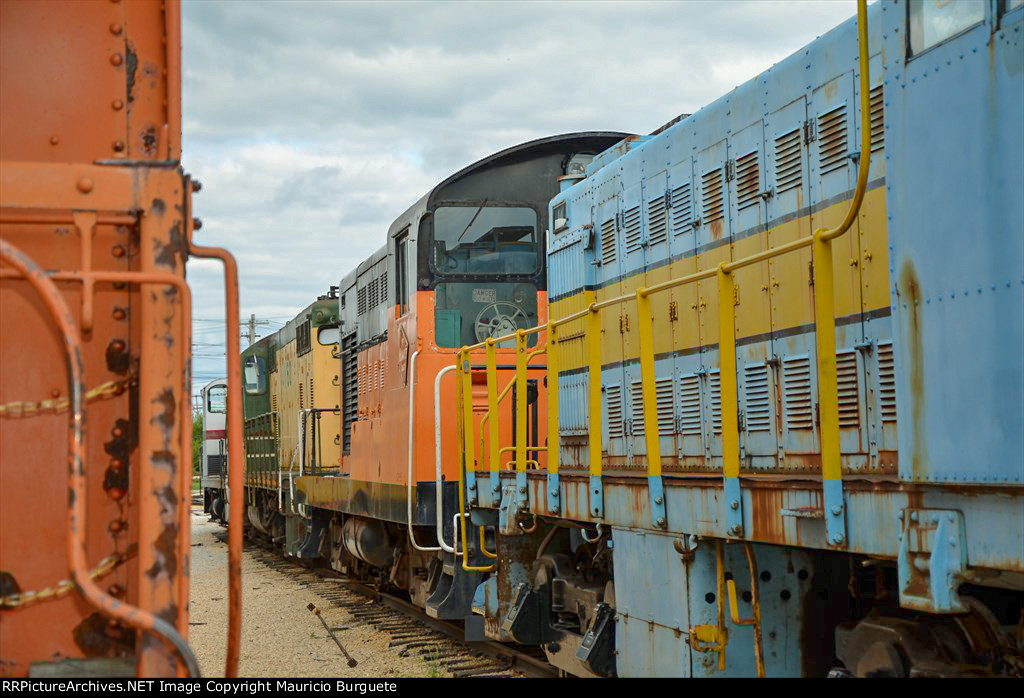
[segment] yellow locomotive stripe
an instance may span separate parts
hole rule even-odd
[[[735,271],[735,324],[737,341],[814,327],[811,251],[807,248]],[[890,307],[888,268],[885,186],[875,186],[866,193],[855,228],[834,243],[833,266],[837,323],[886,310]],[[737,259],[808,236],[817,228],[832,226],[840,221],[849,206],[847,196],[829,206],[729,243],[648,271],[640,271],[595,290],[582,290],[550,304],[550,317],[566,317],[594,302],[633,292],[639,288],[715,267],[722,262]],[[655,355],[692,351],[718,342],[718,296],[715,278],[651,295]],[[636,304],[626,303],[601,310],[602,364],[639,360]],[[560,371],[567,372],[585,367],[581,327],[578,321],[560,330]]]

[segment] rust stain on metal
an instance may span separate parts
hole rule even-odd
[[[158,148],[158,130],[156,126],[151,124],[145,127],[140,133],[140,147],[143,154],[148,157],[156,157]]]
[[[129,471],[127,466],[129,461],[129,455],[134,446],[134,442],[137,438],[137,432],[127,420],[118,418],[112,431],[113,438],[104,444],[104,450],[111,457],[110,465],[106,471],[103,484],[104,490],[110,493],[113,488],[123,492],[127,492],[129,483]]]
[[[21,588],[16,579],[12,574],[4,571],[0,571],[0,597],[21,592]]]
[[[924,412],[925,403],[923,338],[921,325],[920,306],[922,294],[919,282],[912,262],[908,258],[901,266],[899,281],[899,290],[907,309],[906,325],[909,365],[909,371],[911,394],[911,426],[914,436],[912,443],[911,461],[912,479],[917,482],[925,476],[924,469],[927,460],[927,447],[924,428]]]
[[[773,489],[752,489],[750,491],[752,499],[753,535],[759,540],[765,540],[775,542],[781,542],[785,540],[781,512],[784,507],[784,491]]]
[[[136,72],[138,61],[137,54],[131,42],[126,42],[126,83],[127,99],[130,106],[134,99],[133,91],[136,80]]]
[[[124,657],[133,656],[135,649],[135,633],[122,625],[98,612],[94,612],[73,629],[73,636],[76,644],[86,657]]]
[[[154,259],[156,263],[173,269],[177,269],[178,257],[184,259],[187,252],[185,238],[182,233],[181,220],[175,220],[169,229],[169,239],[166,244],[155,238],[153,242],[154,250]]]
[[[126,375],[131,365],[131,357],[125,341],[120,339],[115,339],[109,343],[106,349],[106,361],[107,369],[113,373],[121,375]]]
[[[156,415],[155,420],[163,430],[166,443],[170,443],[171,430],[173,429],[176,422],[176,402],[172,388],[165,388],[152,402],[162,407]],[[172,463],[174,459],[172,453],[168,452],[170,456]]]

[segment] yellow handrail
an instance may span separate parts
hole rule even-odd
[[[493,559],[497,559],[497,552],[492,553],[486,549],[486,537],[485,539],[486,528],[483,524],[479,526],[480,548],[481,552],[487,557]]]
[[[730,613],[733,624],[739,626],[751,626],[754,630],[756,674],[758,678],[765,678],[765,672],[761,625],[761,613],[759,595],[758,574],[756,562],[752,547],[749,543],[744,543],[744,551],[748,565],[750,576],[752,617],[748,619],[740,619],[736,590],[735,580],[731,578],[726,581],[730,606]]]
[[[465,489],[465,474],[468,468],[475,468],[473,411],[471,366],[469,360],[469,350],[460,350],[457,355],[458,369],[462,374],[462,380],[456,380],[456,402],[463,408],[463,420],[457,420],[460,425],[458,430],[463,446],[463,460],[459,468],[458,491],[461,531],[463,544],[462,549],[462,565],[464,570],[489,572],[494,570],[496,566],[470,566],[468,557],[469,545],[467,534],[465,506],[466,502]]]
[[[868,33],[866,0],[857,0],[858,40],[860,75],[861,146],[856,187],[845,216],[838,227],[817,229],[811,237],[803,238],[729,262],[602,301],[595,301],[591,291],[585,308],[560,319],[464,348],[459,357],[468,357],[470,351],[513,339],[517,342],[517,383],[525,387],[525,337],[548,329],[548,390],[549,473],[558,474],[558,398],[557,327],[586,318],[584,333],[589,381],[589,470],[591,478],[600,478],[602,470],[600,310],[633,300],[638,303],[641,377],[649,477],[661,477],[661,459],[657,420],[650,295],[707,279],[717,278],[719,305],[719,358],[724,477],[735,482],[739,474],[739,447],[736,363],[734,271],[812,246],[816,345],[821,429],[822,482],[840,484],[839,494],[826,483],[825,499],[828,510],[829,544],[844,545],[846,532],[837,528],[844,521],[842,495],[835,336],[835,308],[831,242],[847,232],[855,220],[866,191],[871,159],[870,87]],[[517,471],[525,470],[526,439],[517,439]],[[525,400],[517,415],[517,435],[525,432],[525,408]],[[467,439],[466,467],[473,463],[472,447]],[[741,505],[737,498],[729,504],[734,511]],[[738,534],[742,529],[737,523],[729,534]],[[471,392],[464,391],[462,398],[471,400]],[[466,428],[473,429],[470,416]]]

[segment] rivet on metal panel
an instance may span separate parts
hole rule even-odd
[[[50,144],[56,146],[59,142],[59,137],[55,135],[51,136],[49,140]]]
[[[110,58],[111,64],[115,66],[120,66],[123,62],[123,57],[119,54],[113,54]]]
[[[111,251],[112,256],[116,258],[120,258],[125,256],[126,251],[123,245],[114,245]]]
[[[88,177],[83,177],[78,180],[77,185],[78,190],[83,193],[90,193],[94,187],[94,183],[92,179]]]
[[[124,105],[123,101],[120,99],[116,99],[112,101],[111,106],[116,112],[122,109]]]
[[[112,23],[109,27],[110,32],[114,35],[119,35],[123,32],[123,26],[117,23]]]
[[[125,146],[123,141],[115,141],[112,145],[112,149],[116,152],[122,152]]]

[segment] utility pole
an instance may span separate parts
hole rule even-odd
[[[256,314],[252,313],[247,324],[248,330],[246,333],[249,347],[252,345],[257,337],[256,332],[256,327],[259,325],[269,325],[269,320],[256,320]]]

